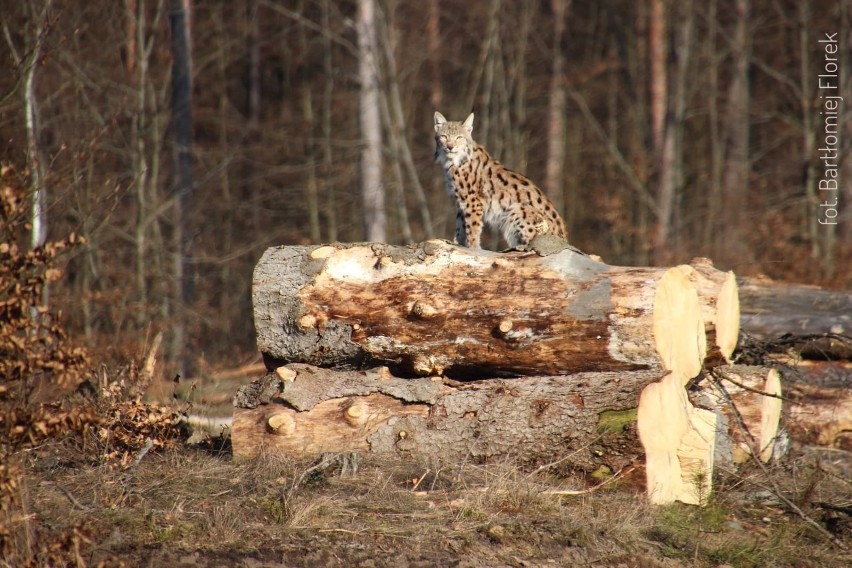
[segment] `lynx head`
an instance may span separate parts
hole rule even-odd
[[[462,122],[447,121],[445,117],[439,112],[434,113],[434,122],[436,145],[435,158],[443,167],[458,166],[469,160],[473,152],[474,144],[472,137],[472,129],[474,117],[473,112]]]

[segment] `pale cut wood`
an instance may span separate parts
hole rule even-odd
[[[714,462],[716,425],[714,413],[693,408],[687,396],[685,385],[701,371],[706,354],[704,325],[697,293],[682,266],[666,271],[656,290],[654,305],[654,331],[661,359],[670,372],[658,382],[647,386],[641,394],[637,414],[639,437],[645,450],[647,491],[649,499],[654,504],[666,504],[676,500],[692,504],[705,504],[707,488],[711,487]]]
[[[258,345],[271,369],[285,362],[302,362],[326,367],[349,368],[387,364],[397,373],[423,376],[442,374],[458,378],[544,374],[551,375],[590,371],[663,369],[656,344],[670,334],[694,343],[706,342],[704,330],[692,325],[687,329],[670,327],[653,336],[653,303],[658,283],[667,269],[607,266],[568,248],[547,256],[517,252],[501,253],[457,247],[441,240],[404,247],[375,244],[268,248],[254,273],[253,299]]]
[[[729,362],[738,341],[740,329],[740,310],[738,288],[736,278],[732,271],[723,272],[716,269],[710,259],[700,257],[691,260],[689,264],[678,266],[684,272],[696,289],[707,333],[708,349],[711,353],[710,357],[717,353],[725,362]]]
[[[781,417],[783,402],[780,376],[775,369],[758,366],[735,365],[714,369],[713,374],[717,380],[703,380],[695,397],[696,403],[715,409],[719,420],[719,429],[723,431],[726,443],[718,445],[716,458],[720,463],[733,464],[745,463],[753,453],[766,463],[779,456],[787,449],[780,443],[786,438],[781,429]]]
[[[778,435],[782,410],[782,393],[780,377],[776,369],[771,369],[768,374],[763,389],[765,395],[761,395],[761,417],[757,451],[761,461],[768,462],[772,459],[774,446]]]

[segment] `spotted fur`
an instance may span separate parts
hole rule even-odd
[[[565,224],[552,203],[536,185],[524,176],[507,168],[490,156],[486,150],[472,139],[473,113],[463,122],[448,122],[441,113],[435,111],[436,160],[444,170],[446,190],[456,205],[456,225],[455,240],[458,244],[472,248],[481,248],[481,235],[485,224],[496,227],[500,231],[511,248],[524,247],[537,235],[552,234],[567,240]]]

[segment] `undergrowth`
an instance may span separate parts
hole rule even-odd
[[[55,459],[87,461],[121,469],[132,467],[134,456],[144,449],[163,449],[180,439],[179,414],[173,409],[141,401],[140,374],[134,366],[118,373],[95,370],[88,352],[70,339],[47,301],[49,284],[63,276],[59,263],[63,255],[85,244],[85,240],[73,234],[31,250],[25,242],[31,228],[26,217],[29,210],[25,180],[10,167],[3,165],[0,169],[0,554],[7,565],[50,565],[81,564],[80,551],[92,539],[84,523],[53,532],[32,519],[25,468],[52,453]]]

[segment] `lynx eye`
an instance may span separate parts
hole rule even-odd
[[[442,134],[442,135],[439,136],[439,138],[442,142],[446,142],[448,140],[447,136]]]
[[[463,141],[464,139],[464,137],[460,135],[457,135],[455,138],[456,141]]]

